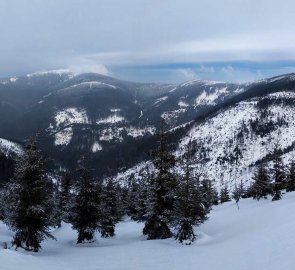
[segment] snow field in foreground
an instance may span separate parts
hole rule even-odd
[[[171,270],[175,269],[186,270],[194,269],[203,270],[275,270],[279,269],[290,270],[295,269],[294,253],[295,247],[295,192],[284,195],[281,201],[262,200],[258,202],[251,199],[242,200],[239,204],[240,211],[234,202],[229,202],[214,208],[210,215],[209,220],[197,228],[198,238],[192,246],[182,246],[173,239],[146,241],[142,233],[143,224],[138,224],[129,220],[119,223],[116,229],[117,236],[109,240],[98,237],[97,243],[84,246],[75,245],[76,234],[68,223],[53,232],[58,241],[51,240],[43,242],[41,252],[36,254],[23,251],[7,250],[0,249],[0,270],[40,269],[45,270],[96,270],[100,269],[105,270],[123,269],[134,270],[148,269]],[[0,222],[0,242],[12,240],[12,233]]]

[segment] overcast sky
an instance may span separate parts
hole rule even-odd
[[[139,81],[174,82],[197,79],[244,81],[295,71],[295,0],[122,0],[0,0],[0,77],[24,74],[37,71],[64,68],[77,72],[96,72],[125,79]]]

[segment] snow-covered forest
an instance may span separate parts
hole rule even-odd
[[[0,0],[0,270],[251,270],[294,270],[295,225],[295,0],[123,0]]]
[[[14,175],[10,181],[1,188],[0,196],[1,202],[0,213],[1,225],[0,234],[2,246],[0,253],[5,269],[17,269],[15,264],[11,262],[13,258],[34,269],[40,267],[59,269],[64,267],[77,268],[86,260],[90,261],[89,269],[101,268],[108,269],[126,268],[131,269],[148,269],[156,267],[163,269],[177,269],[182,265],[192,270],[199,260],[201,269],[216,269],[217,265],[230,269],[249,269],[261,266],[262,261],[274,251],[280,258],[287,254],[279,250],[282,239],[277,244],[279,230],[283,229],[283,239],[294,224],[292,215],[286,214],[292,208],[295,188],[295,163],[293,159],[287,167],[283,163],[280,150],[276,147],[271,156],[272,168],[267,167],[265,162],[261,162],[254,174],[252,184],[246,187],[242,180],[230,191],[225,183],[219,191],[201,170],[197,173],[193,166],[198,162],[193,155],[195,148],[192,143],[188,143],[181,156],[176,157],[170,149],[163,119],[159,135],[159,146],[150,152],[153,169],[147,169],[140,179],[135,178],[126,186],[110,177],[99,181],[91,176],[91,170],[87,163],[87,156],[81,156],[75,174],[65,170],[59,180],[50,178],[46,169],[46,161],[38,147],[38,134],[32,137],[18,157],[15,166]],[[240,255],[250,249],[255,253],[255,260],[241,259]],[[259,256],[260,246],[267,244],[273,246]],[[268,258],[269,269],[275,269],[277,260]],[[218,256],[213,260],[205,260],[204,257],[214,255]],[[256,245],[258,232],[263,241]],[[51,256],[56,256],[57,260],[48,264]],[[109,263],[106,259],[109,255],[113,258]],[[207,256],[202,256],[207,249]],[[293,239],[288,237],[288,243]],[[229,248],[222,247],[228,244]]]

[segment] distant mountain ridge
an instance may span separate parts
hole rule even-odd
[[[67,71],[52,71],[32,74],[18,77],[0,79],[0,137],[23,143],[33,134],[37,131],[41,132],[41,146],[45,153],[54,161],[50,163],[51,168],[55,169],[63,167],[74,168],[76,160],[83,154],[88,156],[90,165],[95,168],[95,175],[100,176],[116,174],[148,159],[148,150],[158,145],[156,135],[161,117],[166,120],[171,139],[177,149],[200,123],[208,123],[234,106],[239,106],[241,102],[253,99],[259,103],[261,97],[278,92],[291,92],[295,90],[295,74],[287,74],[251,83],[239,84],[196,80],[180,84],[149,84],[128,82],[97,74],[90,73],[76,75]],[[224,127],[235,120],[237,112],[232,110]],[[210,137],[215,132],[217,127],[211,128]],[[292,100],[292,96],[286,96],[284,100]]]

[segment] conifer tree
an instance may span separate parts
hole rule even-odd
[[[235,184],[235,187],[233,191],[232,197],[235,201],[239,209],[239,205],[238,204],[241,198],[243,198],[245,196],[246,192],[243,182],[242,181],[238,184],[239,185]]]
[[[0,220],[3,221],[5,220],[5,216],[7,212],[8,202],[9,202],[8,189],[4,187],[5,188],[0,189]]]
[[[244,183],[243,180],[241,180],[238,186],[239,187],[240,195],[241,193],[241,198],[248,198],[248,189],[246,188]]]
[[[15,233],[12,244],[17,248],[21,247],[27,250],[38,252],[41,247],[41,242],[47,238],[53,238],[49,231],[51,211],[52,211],[51,198],[51,190],[49,181],[46,175],[45,166],[45,160],[37,146],[37,137],[32,137],[26,146],[24,152],[17,162],[15,174],[9,186],[8,196],[9,204],[5,222]]]
[[[203,198],[202,200],[204,205],[207,210],[208,214],[213,206],[211,205],[218,204],[218,195],[212,184],[211,180],[205,178],[201,181],[200,190]]]
[[[229,191],[227,185],[225,184],[220,191],[220,202],[221,204],[226,202],[231,201],[229,194]]]
[[[136,215],[135,220],[141,222],[145,222],[147,218],[148,200],[148,195],[150,190],[148,178],[145,178],[140,181],[140,186],[138,195],[136,201]]]
[[[172,233],[169,227],[169,223],[173,220],[173,214],[175,198],[175,189],[177,185],[177,182],[175,177],[171,171],[175,163],[175,157],[170,152],[168,148],[167,134],[164,131],[164,121],[162,121],[160,133],[160,143],[158,149],[152,152],[152,160],[157,173],[150,181],[150,187],[148,196],[146,220],[145,225],[142,233],[147,236],[148,239],[164,239],[172,237]]]
[[[125,192],[127,192],[126,187],[123,186],[123,187],[118,183],[114,182],[114,183],[116,190],[116,223],[121,221],[122,220],[124,216],[128,214],[128,205],[129,205],[126,199],[126,196],[128,196],[128,193]],[[113,179],[112,181],[114,181]]]
[[[141,222],[145,222],[146,220],[146,216],[148,209],[148,204],[149,188],[149,184],[151,179],[151,175],[148,169],[146,171],[142,172],[141,173],[141,177],[136,182],[134,181],[131,186],[129,196],[130,199],[128,209],[128,213],[131,218],[135,221]]]
[[[129,213],[130,197],[130,185],[128,186],[124,186],[120,187],[120,207],[122,207],[122,218],[125,215],[129,215],[130,217]]]
[[[290,166],[288,176],[287,178],[286,191],[289,192],[295,191],[295,161],[293,160],[292,159]]]
[[[280,200],[282,196],[281,190],[285,188],[285,179],[284,166],[281,157],[282,152],[276,147],[273,154],[273,160],[272,158],[273,164],[273,168],[271,169],[274,180],[273,187],[273,201]]]
[[[59,206],[59,195],[58,184],[53,184],[52,189],[52,195],[51,200],[52,210],[50,220],[50,226],[55,227],[60,227],[61,225],[61,212]]]
[[[213,189],[213,205],[215,205],[215,206],[219,204],[219,195],[217,190],[215,186]]]
[[[94,242],[94,234],[97,229],[98,231],[100,218],[99,204],[96,187],[94,183],[93,179],[91,179],[89,170],[86,164],[86,160],[83,156],[79,162],[77,171],[78,177],[75,187],[75,193],[74,206],[72,210],[71,218],[71,222],[74,228],[78,233],[77,244],[81,243],[90,242]]]
[[[71,177],[69,172],[65,172],[62,177],[61,180],[60,185],[60,189],[58,193],[58,206],[60,217],[60,221],[63,221],[67,223],[70,222],[70,210],[72,202],[71,187]]]
[[[139,199],[139,193],[141,188],[138,182],[137,182],[134,178],[130,184],[128,191],[128,199],[127,210],[127,214],[133,219],[131,220],[137,221],[137,215],[138,213],[137,206]]]
[[[112,179],[108,179],[105,186],[103,187],[101,197],[101,205],[100,203],[101,215],[100,228],[101,236],[106,238],[115,236],[115,227],[116,223],[120,221],[120,215],[118,211],[118,207],[119,203],[118,198],[118,193],[115,185]]]
[[[208,181],[204,181],[202,189],[197,178],[192,175],[192,154],[191,143],[189,143],[187,147],[186,152],[183,157],[184,176],[180,176],[178,184],[176,193],[175,214],[175,220],[177,227],[177,233],[175,238],[181,243],[189,245],[195,240],[196,236],[193,227],[194,225],[198,225],[206,220],[206,215],[209,211],[212,205],[211,190]],[[209,192],[204,196],[203,196],[202,192],[207,192],[205,191]]]
[[[250,193],[253,198],[254,199],[259,200],[262,198],[266,199],[268,194],[269,196],[272,192],[271,185],[269,177],[268,172],[265,166],[265,164],[262,160],[262,162],[260,162],[259,166],[255,171],[253,179],[254,181],[250,189]]]

